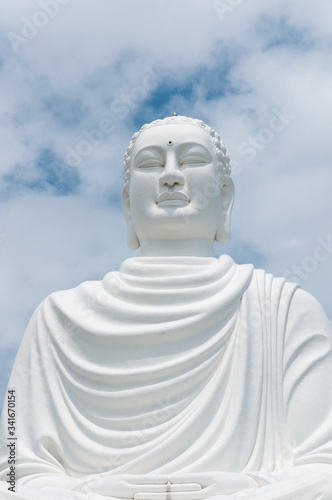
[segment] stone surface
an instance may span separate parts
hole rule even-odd
[[[171,117],[143,128],[130,144],[125,157],[126,183],[123,193],[123,206],[127,224],[129,247],[141,249],[141,256],[124,261],[119,272],[109,272],[102,281],[85,283],[74,289],[51,294],[36,310],[28,326],[14,366],[9,385],[17,390],[19,406],[16,499],[129,499],[180,500],[209,498],[275,500],[332,498],[332,380],[331,327],[323,310],[314,298],[293,284],[247,265],[236,265],[229,256],[214,257],[213,242],[228,240],[234,192],[226,151],[217,134],[201,122],[183,117]],[[14,494],[8,491],[8,446],[1,446],[1,498],[12,499]],[[1,434],[7,436],[7,414],[3,414]]]

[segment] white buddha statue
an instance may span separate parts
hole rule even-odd
[[[200,120],[174,116],[146,125],[134,135],[125,156],[126,173],[123,200],[130,249],[140,248],[141,256],[124,261],[119,272],[110,272],[100,281],[84,283],[76,288],[51,294],[34,313],[22,342],[9,383],[17,395],[17,453],[15,495],[9,487],[8,441],[6,400],[2,421],[0,497],[5,500],[88,500],[199,500],[204,499],[307,500],[332,500],[332,378],[331,327],[323,310],[314,298],[293,284],[247,265],[236,265],[229,256],[214,257],[214,241],[228,241],[234,192],[228,156],[219,136]]]

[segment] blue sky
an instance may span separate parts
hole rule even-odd
[[[216,254],[229,253],[238,263],[251,262],[277,275],[287,275],[317,297],[332,319],[331,286],[332,273],[331,222],[331,135],[332,39],[330,26],[332,4],[321,0],[315,3],[283,0],[239,2],[236,8],[229,0],[217,3],[212,0],[141,0],[135,3],[128,0],[72,0],[57,2],[54,16],[47,15],[47,0],[4,0],[0,7],[0,88],[2,99],[0,197],[0,398],[3,398],[12,364],[29,318],[40,301],[53,291],[74,286],[85,280],[99,279],[110,270],[116,270],[124,259],[134,255],[127,247],[120,199],[123,182],[123,155],[132,134],[146,122],[176,113],[203,119],[221,134],[232,160],[236,193],[230,243],[216,245]],[[327,258],[317,261],[317,247]]]

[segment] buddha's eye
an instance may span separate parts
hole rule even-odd
[[[137,168],[149,168],[158,167],[162,167],[164,166],[162,162],[161,162],[157,159],[151,159],[140,162],[137,166]]]
[[[180,161],[180,165],[198,165],[207,164],[208,162],[209,161],[205,158],[197,156],[187,156]]]

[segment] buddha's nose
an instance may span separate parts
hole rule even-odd
[[[165,165],[163,172],[160,176],[160,185],[167,185],[171,187],[175,185],[184,185],[184,176],[180,170],[176,160],[174,159],[168,159]]]

